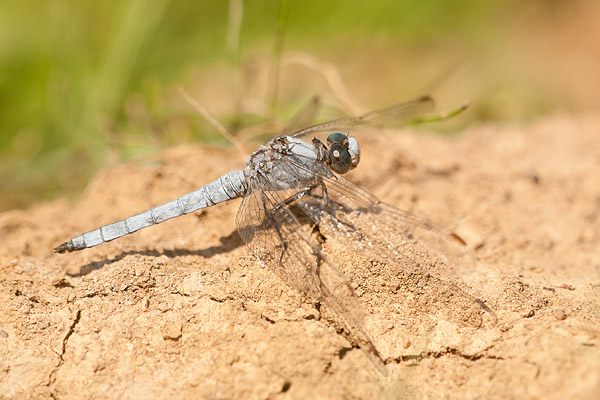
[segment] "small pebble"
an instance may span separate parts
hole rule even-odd
[[[64,277],[61,278],[56,280],[55,280],[52,282],[53,286],[58,288],[73,287],[69,280]]]
[[[163,339],[168,340],[173,340],[175,341],[182,337],[182,323],[178,321],[172,321],[174,322],[168,324],[164,332],[163,333]]]
[[[561,321],[566,319],[567,317],[567,316],[566,312],[562,309],[556,309],[553,311],[553,315],[557,320]]]
[[[0,337],[2,338],[6,338],[8,337],[8,333],[2,330],[0,330]]]

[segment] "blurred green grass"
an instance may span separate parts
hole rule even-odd
[[[227,80],[239,72],[245,80],[245,93],[251,93],[252,67],[237,69],[236,63],[258,57],[269,64],[281,15],[278,1],[244,1],[239,48],[242,53],[232,55],[226,44],[229,1],[182,2],[165,0],[92,1],[39,0],[18,2],[0,1],[0,209],[25,208],[34,201],[78,193],[98,168],[107,164],[110,153],[118,160],[178,143],[193,142],[224,143],[223,139],[192,110],[174,105],[173,93],[176,86],[194,87],[209,82],[206,93],[198,93],[210,110],[212,98],[221,110],[230,110],[216,115],[231,127],[247,124],[231,100],[219,92],[232,89],[229,82],[218,85],[210,80]],[[504,33],[515,13],[521,11],[520,2],[513,0],[468,0],[458,3],[436,0],[425,2],[402,0],[369,1],[359,0],[344,2],[307,0],[288,2],[283,49],[302,49],[342,67],[342,73],[359,96],[371,102],[398,101],[411,97],[465,58],[474,57],[496,67],[493,58],[482,58],[481,54],[494,54],[494,43],[505,43]],[[519,92],[522,81],[516,80],[513,86],[501,86],[491,72],[473,76],[473,85],[488,82],[477,90],[492,89],[495,95],[483,96],[471,116],[472,120],[494,118],[494,105],[510,103],[501,98],[520,97],[513,116],[526,117],[546,112],[556,104],[547,96],[532,96],[526,91]],[[292,95],[282,99],[281,109],[269,111],[289,115],[293,109],[311,94],[292,90]],[[449,85],[451,106],[463,101],[473,90]],[[535,4],[544,9],[554,10],[560,2],[536,0]],[[296,78],[288,76],[281,79],[291,82]]]

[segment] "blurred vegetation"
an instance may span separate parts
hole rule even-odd
[[[311,93],[328,91],[327,83],[314,72],[298,66],[279,71],[278,62],[288,51],[299,50],[335,66],[353,94],[373,108],[404,100],[431,90],[440,94],[445,106],[454,106],[471,97],[473,104],[470,120],[530,118],[563,107],[578,109],[579,105],[548,82],[556,78],[540,76],[535,57],[530,57],[531,44],[560,24],[563,19],[577,20],[576,16],[562,17],[574,2],[536,0],[525,6],[515,0],[468,0],[458,3],[439,0],[420,2],[404,0],[304,1],[231,1],[240,10],[241,22],[239,35],[235,35],[235,19],[230,12],[230,2],[215,0],[197,2],[125,0],[44,0],[12,2],[5,0],[0,3],[0,209],[23,208],[40,199],[79,192],[96,170],[106,164],[180,143],[195,142],[227,143],[180,96],[175,88],[183,86],[232,130],[275,115],[285,120]],[[540,65],[553,50],[542,45]]]

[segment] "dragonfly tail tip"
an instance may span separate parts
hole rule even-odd
[[[69,251],[67,244],[68,243],[64,243],[54,248],[54,253],[64,253]]]

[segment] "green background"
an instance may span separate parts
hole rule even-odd
[[[440,109],[449,109],[469,98],[473,106],[446,130],[461,130],[470,124],[488,120],[519,121],[554,112],[582,112],[598,108],[598,33],[598,1],[518,0],[413,1],[240,1],[235,7],[242,5],[238,47],[227,43],[228,27],[234,26],[228,1],[189,2],[164,0],[92,1],[40,0],[0,3],[0,209],[24,208],[41,199],[76,195],[99,168],[173,145],[194,142],[228,145],[226,141],[176,91],[181,85],[232,132],[262,120],[285,121],[311,94],[332,94],[322,74],[301,64],[284,66],[277,61],[299,52],[305,60],[314,59],[334,66],[351,94],[370,109],[430,93],[440,100]]]

